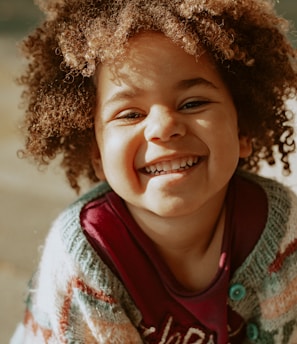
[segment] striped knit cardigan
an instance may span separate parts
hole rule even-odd
[[[83,206],[91,200],[105,193],[109,188],[107,184],[100,184],[72,205],[55,221],[47,239],[38,271],[31,282],[24,321],[18,328],[13,337],[11,344],[60,343],[70,344],[95,343],[105,344],[118,343],[146,343],[145,338],[140,338],[137,328],[140,326],[142,317],[125,288],[93,250],[82,231],[79,214]],[[262,186],[268,197],[269,208],[267,224],[262,235],[254,249],[242,265],[234,274],[230,283],[229,305],[247,321],[247,337],[245,343],[278,344],[297,344],[297,198],[293,193],[276,182],[258,176],[246,174],[246,176]],[[165,338],[162,343],[167,343]]]

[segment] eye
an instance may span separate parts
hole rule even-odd
[[[187,110],[196,109],[201,107],[210,103],[210,101],[206,100],[191,100],[184,103],[180,106],[179,110]]]
[[[128,122],[138,121],[145,117],[146,116],[142,113],[138,111],[131,111],[127,110],[127,111],[122,112],[115,118],[118,120],[122,120]]]

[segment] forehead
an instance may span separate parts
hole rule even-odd
[[[195,56],[187,53],[180,43],[174,41],[166,36],[161,32],[149,31],[145,31],[132,36],[128,41],[125,47],[125,52],[120,60],[125,62],[132,61],[137,64],[139,60],[148,62],[153,60],[162,60],[167,59],[167,63],[163,65],[163,68],[167,68],[171,65],[170,63],[174,61],[187,62],[196,60],[197,63],[204,55],[204,59],[211,59],[203,45],[199,45],[197,49],[198,53],[196,52]],[[151,63],[147,66],[149,67]]]
[[[106,64],[102,64],[98,67],[97,78],[101,79],[107,77],[116,84],[121,82],[121,80],[133,80],[134,84],[141,83],[159,80],[160,82],[165,81],[161,78],[173,79],[185,79],[192,78],[194,74],[200,74],[212,78],[218,76],[215,63],[203,47],[201,47],[201,53],[199,57],[195,57],[187,53],[170,39],[161,33],[155,32],[145,32],[136,35],[129,40],[126,46],[125,53],[111,63]]]

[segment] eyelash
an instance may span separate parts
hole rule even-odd
[[[132,120],[136,120],[144,116],[144,115],[139,112],[133,111],[129,112],[127,112],[117,117],[117,119],[128,120],[126,121]]]
[[[180,107],[179,110],[186,110],[199,107],[206,105],[210,103],[210,101],[206,100],[195,100],[187,102]]]

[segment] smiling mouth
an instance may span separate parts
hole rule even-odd
[[[182,172],[189,169],[193,167],[199,163],[201,159],[199,157],[195,156],[196,157],[190,157],[182,158],[171,160],[159,162],[158,163],[147,166],[141,169],[141,173],[142,172],[149,175],[154,175],[154,176],[167,174],[172,173]]]

